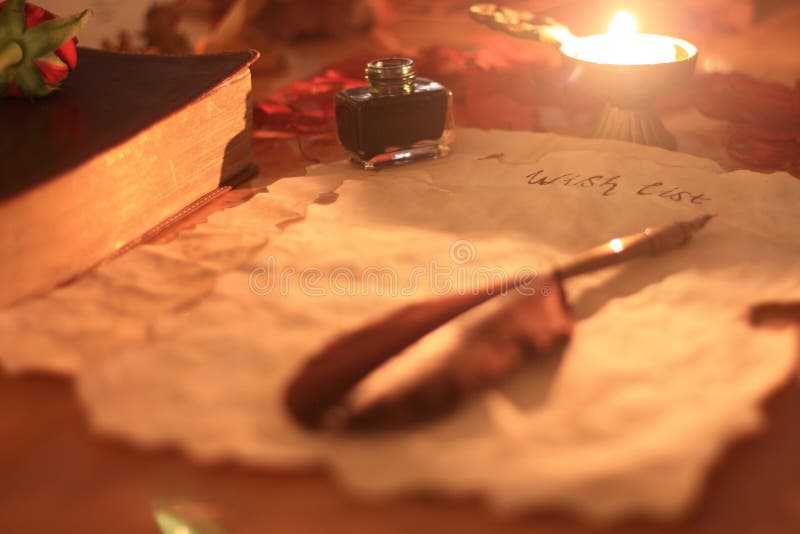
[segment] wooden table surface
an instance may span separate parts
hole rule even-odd
[[[488,533],[585,534],[599,532],[622,534],[708,533],[713,534],[800,534],[800,383],[792,381],[766,404],[767,426],[763,434],[737,444],[723,456],[710,476],[696,507],[684,521],[666,525],[637,520],[609,529],[598,529],[555,511],[541,511],[523,518],[498,518],[476,499],[449,499],[419,495],[391,501],[369,501],[342,491],[331,477],[321,472],[283,472],[249,469],[234,465],[199,466],[173,451],[143,451],[91,435],[69,380],[43,375],[11,377],[0,372],[0,534],[121,532],[126,533],[159,533],[156,518],[169,512],[215,523],[223,533],[437,533],[441,532]],[[294,174],[303,164],[286,153],[287,148],[256,146],[256,162],[268,170],[254,183],[261,186],[277,176]],[[752,39],[786,37],[797,40],[800,32],[784,32],[791,18],[777,17],[765,27],[751,33]],[[744,63],[755,56],[746,36],[736,42],[720,41],[728,55],[740,52]],[[201,534],[207,531],[172,529],[172,533]],[[759,54],[752,64],[765,69],[765,59]],[[794,21],[800,20],[800,8],[793,6]],[[300,66],[313,71],[313,63]],[[337,156],[323,153],[323,159]]]
[[[764,433],[734,445],[711,473],[696,506],[683,521],[666,525],[639,520],[606,529],[593,527],[555,510],[537,512],[526,517],[509,519],[496,516],[476,499],[452,499],[418,495],[391,501],[375,501],[356,497],[341,489],[326,472],[287,472],[253,469],[230,464],[204,466],[191,463],[176,451],[144,451],[91,434],[69,379],[40,374],[12,377],[0,371],[0,533],[87,533],[92,532],[159,533],[155,517],[170,510],[214,522],[220,530],[171,530],[176,534],[275,532],[283,534],[327,532],[332,533],[485,533],[587,534],[603,532],[613,534],[800,534],[800,381],[793,379],[769,400],[765,407],[767,422]],[[221,203],[234,204],[250,197],[250,190],[237,190]],[[287,173],[300,164],[289,157],[271,173]],[[794,322],[782,327],[796,329],[800,361],[800,307],[796,308]],[[283,149],[277,148],[277,154],[263,148],[257,155],[259,159],[275,159]],[[211,205],[194,216],[200,221],[216,208]],[[256,180],[262,185],[270,182],[269,171]],[[324,159],[340,157],[334,149]]]
[[[492,514],[477,500],[456,500],[420,495],[391,501],[371,501],[356,497],[340,489],[332,478],[321,472],[294,473],[248,469],[234,465],[197,466],[172,451],[146,452],[90,435],[69,380],[40,375],[12,378],[0,374],[0,532],[10,534],[122,532],[127,533],[158,533],[156,513],[165,509],[188,510],[190,515],[211,518],[223,533],[415,533],[580,534],[603,532],[619,534],[797,534],[800,528],[800,383],[793,381],[767,403],[768,425],[763,435],[739,443],[726,453],[709,479],[697,506],[684,521],[669,526],[636,521],[611,529],[594,529],[555,511],[541,512],[522,518],[504,519]]]

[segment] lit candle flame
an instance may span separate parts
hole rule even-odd
[[[676,49],[673,38],[665,36],[638,33],[638,25],[635,17],[627,11],[619,11],[613,16],[608,28],[608,33],[573,39],[569,42],[565,42],[562,49],[566,54],[587,61],[604,64],[629,65],[639,65],[671,62],[676,60]]]
[[[638,32],[638,24],[635,17],[630,12],[624,11],[619,11],[614,14],[608,28],[608,33],[618,35],[633,34]]]

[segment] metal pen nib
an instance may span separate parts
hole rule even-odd
[[[703,228],[714,215],[704,215],[693,219],[664,226],[653,229],[649,228],[643,232],[613,239],[607,243],[585,251],[560,267],[555,269],[556,274],[563,279],[593,271],[621,263],[639,257],[657,255],[661,253],[684,245],[691,239],[694,234]]]

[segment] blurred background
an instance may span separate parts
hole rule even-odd
[[[602,103],[567,86],[558,50],[550,45],[516,39],[479,25],[468,17],[471,0],[132,0],[41,0],[43,6],[62,16],[91,6],[96,15],[79,35],[82,46],[152,54],[188,54],[257,49],[262,57],[253,67],[254,133],[256,163],[277,173],[300,173],[306,164],[342,157],[335,139],[332,99],[337,89],[361,83],[367,60],[395,54],[414,58],[418,74],[438,81],[453,90],[457,126],[548,132],[581,136],[590,134]],[[549,16],[569,26],[577,36],[605,32],[614,13],[624,9],[635,16],[640,32],[667,34],[687,39],[699,47],[695,79],[657,105],[665,124],[678,138],[681,151],[713,159],[728,169],[786,170],[800,176],[800,158],[792,124],[738,125],[737,109],[753,109],[752,116],[788,116],[783,110],[792,108],[800,72],[800,3],[796,0],[507,0],[500,5]]]
[[[46,0],[41,3],[53,12],[64,15],[88,7],[94,9],[95,17],[81,33],[81,43],[85,46],[131,51],[170,53],[188,53],[253,47],[262,51],[262,59],[258,67],[261,72],[291,71],[298,74],[350,51],[381,48],[409,52],[431,44],[473,47],[485,44],[492,34],[469,21],[465,11],[472,2],[465,0],[146,0]],[[508,0],[502,5],[551,15],[570,25],[577,34],[603,32],[613,13],[620,9],[630,10],[638,18],[641,31],[652,33],[667,33],[690,39],[706,51],[707,68],[739,68],[757,75],[785,81],[796,62],[791,51],[800,44],[796,35],[789,38],[774,29],[800,24],[800,2],[792,0]],[[745,43],[735,39],[743,34],[750,35],[754,27],[765,27]],[[737,65],[714,64],[714,59],[735,56]]]

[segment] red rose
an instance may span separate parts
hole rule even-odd
[[[26,4],[24,0],[10,0],[0,2],[0,95],[15,96],[44,96],[57,89],[59,85],[76,66],[77,60],[76,40],[75,36],[91,15],[90,9],[67,18],[60,18],[48,11],[34,4]]]

